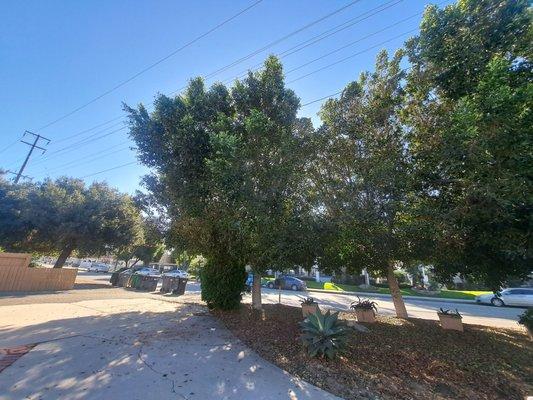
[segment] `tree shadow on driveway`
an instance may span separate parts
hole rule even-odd
[[[2,400],[26,398],[57,399],[153,399],[287,399],[292,391],[298,399],[331,399],[336,398],[315,387],[300,381],[262,359],[241,343],[200,305],[173,305],[176,311],[154,312],[129,312],[62,319],[24,327],[6,327],[0,333],[0,343],[20,343],[41,342],[34,349],[0,373],[0,391]],[[48,338],[44,342],[37,338]]]

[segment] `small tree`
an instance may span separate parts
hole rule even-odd
[[[131,122],[131,135],[138,145],[141,160],[158,172],[145,180],[147,187],[165,208],[170,220],[169,241],[178,252],[185,251],[191,254],[203,254],[208,260],[202,276],[202,290],[209,299],[208,292],[220,285],[226,273],[215,269],[228,269],[228,277],[240,277],[246,265],[251,265],[255,273],[253,306],[260,309],[260,275],[266,269],[293,266],[295,258],[301,254],[298,230],[302,231],[300,178],[299,174],[306,159],[302,152],[302,133],[311,126],[296,118],[299,101],[292,91],[284,87],[282,68],[277,58],[271,57],[265,62],[265,69],[235,83],[231,91],[218,84],[206,91],[200,78],[193,80],[183,95],[173,98],[159,96],[155,102],[155,111],[149,115],[142,105],[137,111],[126,106]],[[244,281],[227,286],[233,290],[242,290]],[[240,292],[228,297],[233,299],[240,296]]]
[[[32,185],[9,185],[8,194],[3,201],[8,204],[13,199],[20,199],[22,192],[26,200],[18,203],[16,218],[18,226],[23,227],[15,237],[3,237],[5,247],[13,250],[49,253],[60,253],[54,268],[61,268],[74,250],[81,254],[97,255],[123,248],[142,239],[140,214],[130,197],[121,194],[102,183],[96,183],[86,188],[83,181],[69,178],[60,178],[55,181],[48,180]]]
[[[417,228],[408,206],[412,188],[409,172],[409,158],[407,153],[404,128],[399,120],[403,96],[401,85],[403,74],[400,68],[401,51],[390,60],[384,51],[377,56],[375,72],[363,73],[358,81],[347,85],[339,100],[328,100],[321,110],[323,125],[317,132],[315,140],[316,155],[314,164],[311,170],[317,194],[317,208],[323,227],[321,266],[328,270],[338,270],[344,266],[349,273],[359,272],[365,267],[370,273],[386,275],[398,317],[408,317],[395,273],[395,267],[412,259],[423,235]]]

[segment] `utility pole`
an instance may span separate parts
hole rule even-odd
[[[46,145],[50,144],[50,140],[38,134],[29,131],[25,131],[23,138],[28,134],[35,136],[35,138],[32,144],[21,139],[21,142],[31,146],[27,156],[18,173],[15,179],[14,183],[17,184],[20,179],[32,153],[35,148],[42,150],[42,155],[47,150],[42,147],[38,146],[39,139],[40,140],[46,141]]]
[[[15,175],[15,176],[19,174],[16,172],[14,172],[10,170],[9,170],[4,171],[9,174]],[[19,177],[30,180],[30,182],[33,178],[26,175],[22,175]]]

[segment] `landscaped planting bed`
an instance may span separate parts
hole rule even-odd
[[[330,392],[346,399],[520,399],[533,392],[533,346],[523,330],[499,329],[465,324],[465,332],[443,331],[437,322],[417,319],[402,320],[390,317],[378,317],[378,323],[365,325],[370,332],[350,330],[347,347],[340,357],[332,361],[308,358],[299,341],[300,329],[298,324],[302,319],[302,309],[281,305],[265,305],[262,312],[253,311],[249,305],[243,305],[240,310],[229,312],[214,312],[234,334],[263,357],[289,372]],[[352,313],[341,313],[341,319],[351,320],[355,318]]]

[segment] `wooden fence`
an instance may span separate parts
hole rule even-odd
[[[0,253],[0,292],[5,291],[44,291],[67,290],[73,288],[77,273],[77,269],[65,268],[54,269],[52,268],[30,268],[31,255],[19,253]]]

